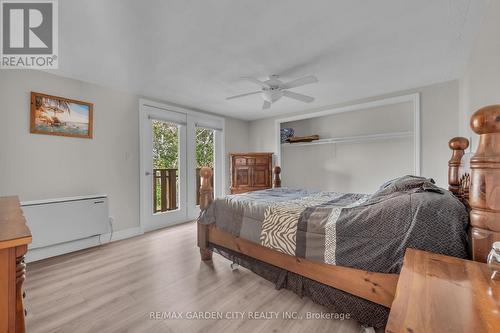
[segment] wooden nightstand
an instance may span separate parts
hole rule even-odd
[[[396,295],[392,305],[386,331],[391,333],[402,332],[426,333],[437,332],[441,333],[450,332],[456,333],[461,332],[500,332],[500,281],[494,281],[490,279],[491,272],[486,264],[412,249],[408,249],[405,255],[404,263],[397,286]]]

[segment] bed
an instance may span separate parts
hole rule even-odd
[[[211,171],[208,167],[201,170],[200,205],[202,212],[198,221],[198,242],[202,260],[210,260],[214,251],[272,281],[279,287],[285,287],[339,312],[350,313],[359,321],[375,327],[383,326],[394,298],[399,273],[406,248],[415,248],[484,262],[493,242],[500,239],[500,106],[490,106],[477,111],[471,119],[471,127],[480,137],[477,152],[469,159],[465,152],[469,144],[467,138],[452,138],[449,143],[452,153],[448,168],[449,191],[438,188],[430,179],[409,176],[396,179],[382,185],[379,191],[371,195],[318,192],[281,188],[280,167],[274,169],[274,189],[227,197],[214,200],[210,181]]]

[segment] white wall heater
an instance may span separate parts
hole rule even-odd
[[[30,262],[94,246],[100,245],[100,236],[110,231],[107,195],[91,195],[85,196],[22,202],[21,205],[34,241],[29,245],[26,260]]]

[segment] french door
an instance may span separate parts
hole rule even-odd
[[[141,141],[140,145],[141,213],[141,229],[147,231],[180,223],[195,219],[199,213],[198,198],[199,188],[199,169],[203,166],[210,166],[214,172],[213,181],[215,195],[223,195],[223,132],[224,122],[221,118],[179,108],[141,100],[140,111],[140,132]]]

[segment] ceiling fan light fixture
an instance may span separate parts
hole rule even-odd
[[[314,98],[309,96],[289,91],[287,89],[298,87],[304,85],[318,82],[318,80],[315,76],[311,75],[299,78],[285,83],[279,79],[279,75],[274,74],[269,76],[268,80],[262,81],[252,77],[242,77],[246,80],[255,83],[261,87],[261,91],[257,91],[249,93],[241,94],[225,98],[229,100],[246,96],[260,93],[264,101],[262,109],[266,109],[270,108],[271,104],[280,99],[284,96],[290,98],[306,103],[314,102]]]
[[[262,98],[266,101],[273,103],[280,99],[283,95],[283,92],[279,90],[275,89],[273,90],[267,90],[263,91]]]

